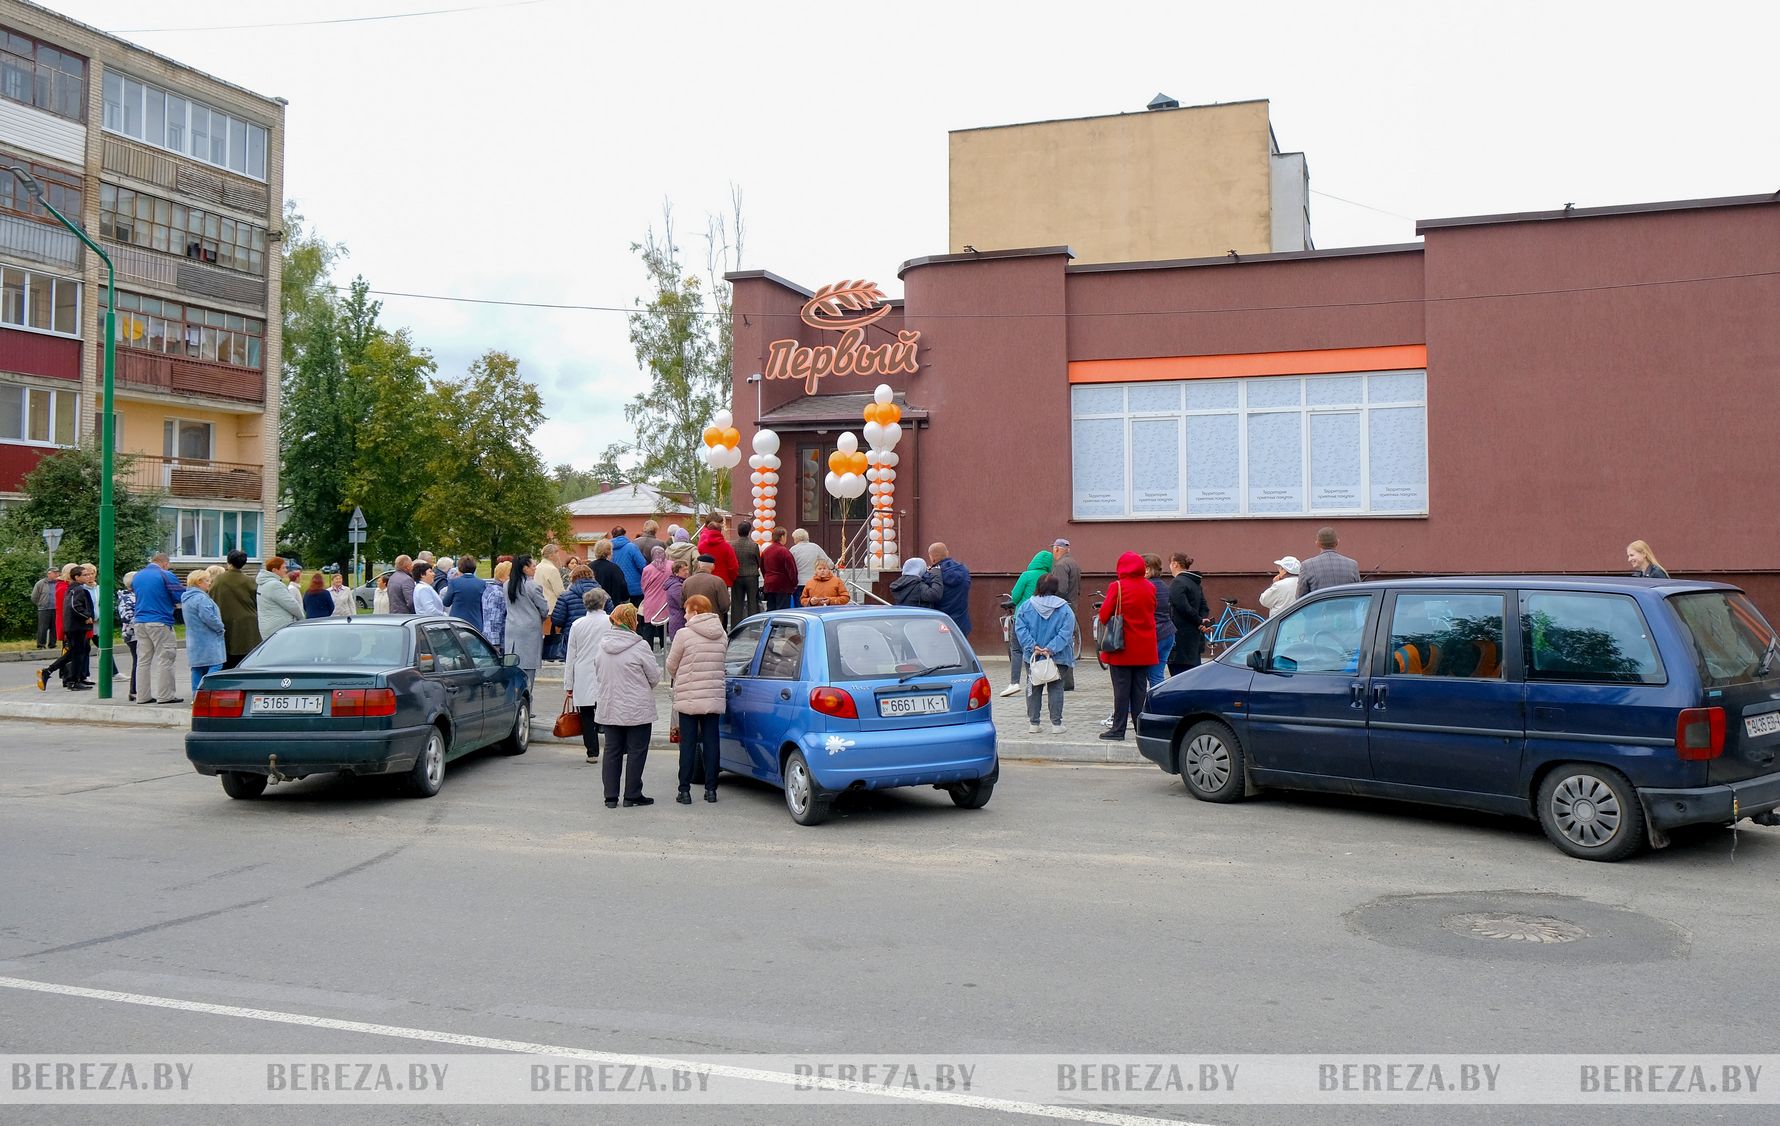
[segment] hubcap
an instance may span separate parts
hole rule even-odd
[[[1614,838],[1620,829],[1622,813],[1618,800],[1608,786],[1597,777],[1579,775],[1565,778],[1554,789],[1551,799],[1551,812],[1560,831],[1571,842],[1584,847],[1599,847]]]
[[[786,789],[787,799],[794,813],[800,816],[805,812],[809,798],[809,779],[803,763],[795,760],[790,766]]]
[[[1191,740],[1186,749],[1184,771],[1189,781],[1197,788],[1208,791],[1220,789],[1229,779],[1231,772],[1230,752],[1218,737],[1210,735],[1201,735]]]
[[[529,708],[523,701],[518,707],[514,737],[516,745],[522,749],[528,747],[529,737]]]
[[[426,753],[426,775],[429,785],[437,785],[441,781],[443,766],[443,754],[444,750],[442,737],[435,731],[429,738]]]

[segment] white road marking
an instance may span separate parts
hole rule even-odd
[[[698,1071],[727,1078],[786,1086],[811,1087],[957,1107],[1112,1126],[1207,1126],[1211,1124],[948,1092],[910,1090],[851,1081],[679,1059],[603,1051],[209,1003],[0,976],[0,988],[130,1004],[172,1010],[492,1050],[570,1058],[597,1063]]]

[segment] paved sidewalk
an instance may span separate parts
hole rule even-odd
[[[1004,758],[1076,762],[1142,762],[1131,732],[1122,744],[1099,740],[1100,720],[1111,711],[1111,679],[1091,661],[1078,669],[1077,689],[1065,694],[1065,733],[1051,734],[1046,712],[1041,733],[1029,734],[1025,695],[1003,698],[998,694],[1007,684],[1008,662],[1004,655],[981,657],[995,694],[992,705],[1000,752]],[[70,693],[52,681],[46,691],[38,692],[34,676],[49,660],[0,662],[0,717],[56,722],[184,728],[189,727],[189,672],[182,649],[176,659],[175,683],[186,702],[176,705],[140,705],[128,701],[130,656],[121,648],[121,675],[115,680],[113,701],[99,701],[96,690]],[[549,730],[562,703],[561,664],[546,663],[539,674],[532,736],[539,742],[556,742]],[[663,732],[655,741],[664,743],[671,699],[665,682],[658,690],[658,723]]]

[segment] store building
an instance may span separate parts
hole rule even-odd
[[[734,274],[734,416],[744,435],[765,424],[782,436],[779,519],[835,549],[865,514],[862,501],[836,501],[820,490],[828,455],[842,431],[858,433],[873,386],[894,386],[904,431],[894,497],[897,541],[916,550],[941,539],[978,575],[972,596],[979,643],[996,629],[995,603],[1036,550],[1068,537],[1095,590],[1121,551],[1191,552],[1212,596],[1233,595],[1252,608],[1276,557],[1313,554],[1316,528],[1332,524],[1368,575],[1509,571],[1620,573],[1627,541],[1646,538],[1671,572],[1743,584],[1770,613],[1780,613],[1780,547],[1771,510],[1780,468],[1780,195],[1767,195],[1422,221],[1415,244],[1142,262],[1080,264],[1065,245],[914,258],[899,270],[905,294],[855,339],[855,349],[904,341],[912,372],[839,376],[842,337],[799,316],[812,290],[762,270]]]
[[[256,560],[269,553],[276,533],[280,343],[280,233],[284,102],[265,98],[23,0],[0,0],[0,501],[15,495],[24,476],[49,453],[91,440],[102,404],[105,270],[3,167],[26,167],[53,204],[103,246],[116,267],[115,447],[136,457],[129,487],[164,495],[168,549],[177,563],[214,562],[238,546]]]

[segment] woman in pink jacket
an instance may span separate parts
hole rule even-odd
[[[709,598],[695,594],[685,601],[686,623],[674,636],[666,661],[666,671],[672,685],[673,704],[680,733],[680,760],[677,802],[691,804],[690,786],[702,772],[706,802],[715,802],[720,749],[719,722],[726,709],[725,655],[727,646],[727,633]]]
[[[642,597],[639,632],[653,647],[657,645],[665,649],[667,645],[667,626],[669,621],[667,584],[670,574],[669,563],[664,547],[656,546],[651,549],[651,560],[642,571],[641,578]]]

